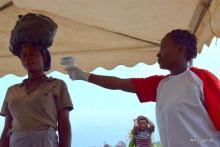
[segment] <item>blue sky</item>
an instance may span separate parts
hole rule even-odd
[[[93,146],[99,147],[105,143],[113,145],[117,143],[120,139],[128,143],[128,134],[133,125],[133,119],[140,115],[144,115],[151,119],[156,124],[155,115],[155,103],[150,102],[148,103],[139,103],[136,95],[118,90],[108,90],[83,81],[71,81],[67,75],[55,71],[49,74],[51,76],[62,79],[66,82],[75,108],[71,113],[71,120],[73,139],[73,147],[89,147]],[[145,77],[156,74],[167,74],[167,71],[159,69],[158,64],[151,65],[147,65],[143,63],[140,63],[131,68],[120,65],[112,70],[107,70],[100,67],[94,70],[92,73],[106,75],[117,76],[121,78],[141,77]],[[209,48],[205,44],[202,53],[198,56],[194,62],[194,66],[207,69],[214,73],[220,79],[220,63],[219,59],[220,55],[220,41],[214,38]],[[6,75],[0,79],[1,90],[0,93],[0,105],[1,107],[7,88],[12,85],[20,82],[27,77],[18,77],[14,75]],[[0,133],[2,130],[4,121],[4,117],[0,117]],[[155,141],[159,141],[159,136],[156,125]]]

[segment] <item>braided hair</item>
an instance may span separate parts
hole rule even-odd
[[[176,29],[166,34],[166,36],[171,38],[175,43],[179,44],[184,45],[184,46],[186,50],[186,54],[185,56],[187,61],[190,61],[197,56],[197,41],[196,36],[187,30]]]

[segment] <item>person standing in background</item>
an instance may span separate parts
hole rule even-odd
[[[144,116],[138,116],[134,121],[134,126],[131,132],[131,141],[129,145],[129,147],[153,147],[153,135],[155,128],[154,124],[146,117]]]

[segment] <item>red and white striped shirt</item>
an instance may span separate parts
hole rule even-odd
[[[145,131],[138,131],[137,135],[135,137],[135,143],[136,147],[150,147],[151,143],[151,135],[149,131],[149,130],[146,129]]]

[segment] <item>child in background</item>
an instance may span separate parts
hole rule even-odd
[[[129,145],[129,147],[152,147],[153,145],[153,134],[155,127],[153,123],[146,117],[142,116],[138,116],[134,121],[134,127],[131,132],[131,139],[132,139]]]

